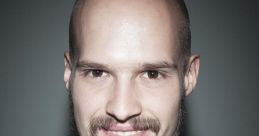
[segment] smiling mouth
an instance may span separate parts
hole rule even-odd
[[[158,132],[160,128],[160,124],[158,120],[153,119],[149,118],[132,118],[132,119],[122,123],[120,122],[118,122],[112,118],[95,118],[97,119],[93,119],[90,123],[90,130],[91,136],[157,136]]]
[[[102,136],[148,136],[147,133],[149,131],[145,130],[107,130],[101,129],[100,131],[99,129],[99,134]]]
[[[144,131],[113,131],[107,130],[109,131],[104,132],[110,136],[141,136],[146,132]]]

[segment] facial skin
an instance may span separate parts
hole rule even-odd
[[[199,65],[199,57],[193,54],[188,61],[188,68],[186,73],[182,78],[178,47],[180,44],[177,31],[181,18],[176,8],[169,7],[165,1],[149,0],[134,0],[130,1],[118,0],[94,0],[83,3],[76,15],[77,20],[76,24],[77,28],[75,31],[80,48],[79,58],[74,71],[69,53],[65,53],[65,68],[64,79],[67,89],[71,92],[75,119],[80,136],[92,136],[90,135],[105,136],[129,135],[136,136],[174,136],[178,135],[177,130],[181,103],[185,96],[189,95],[192,91],[196,84],[197,80]]]

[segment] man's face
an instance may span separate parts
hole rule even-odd
[[[80,53],[78,62],[75,71],[70,87],[76,123],[81,136],[97,135],[100,136],[121,136],[119,135],[150,136],[156,135],[163,136],[171,136],[176,133],[176,129],[178,124],[180,107],[184,85],[183,84],[184,77],[180,77],[181,70],[179,64],[179,60],[176,48],[179,44],[177,32],[176,21],[172,19],[174,15],[177,20],[177,14],[172,15],[164,4],[160,2],[152,2],[148,4],[141,2],[110,2],[106,1],[100,2],[88,2],[80,11],[77,24],[78,28],[76,31],[80,45]],[[65,81],[68,86],[70,76],[71,68],[67,67],[65,73]]]

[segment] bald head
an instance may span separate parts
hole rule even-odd
[[[118,35],[126,38],[120,38],[122,44],[128,40],[134,40],[134,37],[139,36],[143,31],[150,30],[148,33],[151,37],[156,37],[164,41],[173,44],[177,45],[177,51],[173,54],[178,54],[178,58],[182,58],[183,62],[183,66],[190,55],[190,34],[188,13],[183,0],[114,0],[77,0],[74,6],[70,24],[70,56],[73,63],[76,63],[80,54],[81,45],[88,44],[84,41],[103,42],[98,44],[104,44],[112,39],[117,39]],[[102,41],[97,39],[103,38],[105,39]],[[112,34],[114,37],[107,36]]]

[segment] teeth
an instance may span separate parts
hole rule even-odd
[[[141,132],[142,131],[129,131],[125,132],[119,131],[109,131],[109,133],[111,133],[115,135],[122,136],[130,136],[135,135]]]

